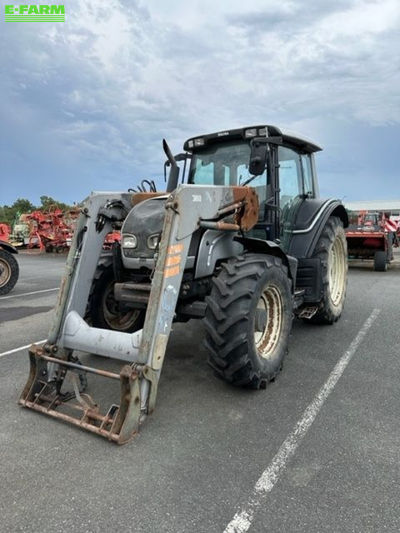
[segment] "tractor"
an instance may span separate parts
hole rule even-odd
[[[393,246],[399,246],[395,234],[397,224],[385,218],[384,213],[361,211],[359,212],[348,212],[349,220],[349,225],[346,230],[346,236],[348,248],[349,259],[362,260],[374,260],[374,270],[380,272],[386,272],[392,258],[393,250]],[[389,232],[385,225],[388,221],[393,224],[393,228]],[[392,236],[396,238],[393,243]]]
[[[288,347],[293,317],[315,324],[333,325],[342,315],[347,285],[347,248],[344,228],[349,224],[346,210],[338,199],[320,199],[314,156],[321,148],[313,142],[270,125],[258,125],[193,137],[184,142],[184,152],[174,156],[164,139],[166,192],[143,186],[139,191],[92,193],[85,201],[77,224],[47,342],[42,346],[32,345],[29,351],[30,375],[18,402],[23,406],[68,422],[120,444],[127,442],[138,432],[140,423],[154,410],[159,380],[173,322],[202,319],[209,362],[216,375],[235,386],[261,390],[279,374]],[[103,410],[86,391],[88,373],[120,381],[120,401]],[[85,364],[77,357],[83,352],[121,361],[123,365],[118,373]],[[104,239],[109,232],[119,230],[122,238],[107,253],[103,249]]]

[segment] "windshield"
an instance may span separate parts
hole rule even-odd
[[[211,185],[234,186],[243,184],[253,176],[249,172],[250,146],[248,142],[226,142],[209,146],[200,152],[193,154],[189,177],[189,183],[205,185]],[[254,177],[248,185],[255,188],[266,187],[266,170],[263,175]]]

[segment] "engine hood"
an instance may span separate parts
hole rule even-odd
[[[121,243],[123,260],[131,258],[153,258],[155,250],[148,247],[148,238],[157,234],[161,234],[164,222],[165,214],[165,205],[168,195],[151,198],[139,203],[133,207],[124,221],[121,232],[122,236]],[[123,242],[124,235],[135,235],[138,245],[134,248],[123,248]]]

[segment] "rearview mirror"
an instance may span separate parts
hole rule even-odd
[[[249,166],[249,170],[250,174],[255,175],[262,175],[264,172],[266,167],[267,153],[267,144],[266,139],[253,139],[250,143],[251,150],[250,157]]]

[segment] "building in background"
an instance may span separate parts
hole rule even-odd
[[[344,202],[346,209],[353,211],[369,211],[389,213],[393,219],[398,220],[400,217],[400,199],[396,200],[384,200],[349,202]]]

